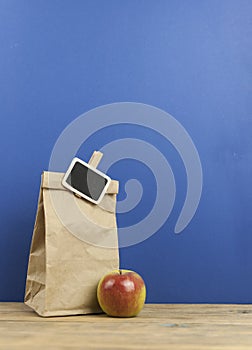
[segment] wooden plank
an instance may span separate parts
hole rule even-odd
[[[99,315],[76,316],[43,318],[38,316],[29,308],[21,303],[0,303],[0,349],[108,349],[112,350],[117,349],[140,349],[161,350],[165,349],[188,350],[223,350],[243,350],[252,348],[252,305],[225,305],[159,304],[147,304],[139,315],[134,318],[112,318],[103,314]]]

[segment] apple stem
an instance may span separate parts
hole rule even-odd
[[[122,272],[119,268],[119,274],[122,275]]]

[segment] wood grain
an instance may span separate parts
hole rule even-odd
[[[77,316],[42,318],[38,316],[30,309],[22,303],[0,303],[0,349],[8,350],[17,349],[97,349],[105,350],[138,349],[194,350],[217,349],[239,350],[252,349],[252,305],[238,305],[174,304],[147,304],[139,315],[134,318],[112,318],[103,314],[99,315]]]

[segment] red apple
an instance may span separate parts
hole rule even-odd
[[[133,271],[127,270],[115,270],[103,276],[100,280],[97,289],[97,295],[98,301],[102,310],[109,316],[122,317],[131,317],[136,316],[140,312],[144,305],[146,296],[146,289],[145,284],[143,280],[140,275]]]

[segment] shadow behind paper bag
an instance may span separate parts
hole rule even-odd
[[[84,199],[78,198],[62,186],[61,182],[64,175],[63,173],[43,172],[42,177],[38,206],[31,247],[27,275],[25,297],[25,303],[42,316],[53,316],[97,313],[101,312],[96,295],[97,284],[102,276],[112,270],[119,268],[119,260],[116,218],[116,195],[118,191],[118,182],[112,180],[107,192],[99,205],[92,204]],[[100,152],[95,152],[89,163],[95,166],[99,163]]]

